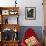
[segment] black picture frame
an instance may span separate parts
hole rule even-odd
[[[28,20],[35,20],[36,18],[36,7],[25,7],[25,19]]]

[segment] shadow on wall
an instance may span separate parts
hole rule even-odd
[[[33,32],[36,32],[38,38],[41,43],[43,43],[43,33],[42,26],[21,26],[20,28],[19,37],[20,43],[22,39],[26,30],[29,28],[31,28],[35,31]]]

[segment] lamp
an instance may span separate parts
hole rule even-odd
[[[16,1],[18,0],[15,0],[15,8],[17,3]]]
[[[13,40],[15,40],[13,41],[18,40],[18,33],[16,27],[14,30],[14,35]]]
[[[17,29],[14,29],[14,32],[17,32]]]

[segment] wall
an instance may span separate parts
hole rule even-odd
[[[44,0],[43,4],[44,3],[44,5],[43,5],[44,7],[44,25],[46,28],[46,0]]]
[[[19,6],[19,16],[20,14],[19,18],[19,22],[20,26],[43,26],[44,22],[43,24],[43,11],[42,0],[20,0],[22,1],[18,0],[17,1],[18,5],[16,6]],[[36,20],[25,20],[25,7],[36,7]],[[9,6],[7,7],[11,6],[15,6],[15,5],[14,1],[16,0],[8,0],[10,1],[6,0],[0,0],[0,6],[4,7],[5,5],[5,7]],[[9,20],[10,20],[10,19],[9,18]]]
[[[23,26],[42,26],[43,24],[43,9],[42,11],[43,7],[42,4],[42,0],[29,0],[31,1],[27,0],[21,0],[20,3],[21,1],[20,6],[20,16],[19,21],[20,23],[19,24]],[[25,20],[25,7],[36,7],[36,20]],[[21,17],[21,21],[20,19]]]
[[[46,46],[46,0],[44,0],[43,4],[44,3],[43,7],[44,5],[44,36],[45,46]]]

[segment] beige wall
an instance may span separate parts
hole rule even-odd
[[[44,11],[44,37],[45,35],[44,39],[45,37],[45,46],[46,46],[46,0],[43,1]]]
[[[44,3],[43,7],[44,5],[44,26],[46,26],[46,0],[43,1]]]

